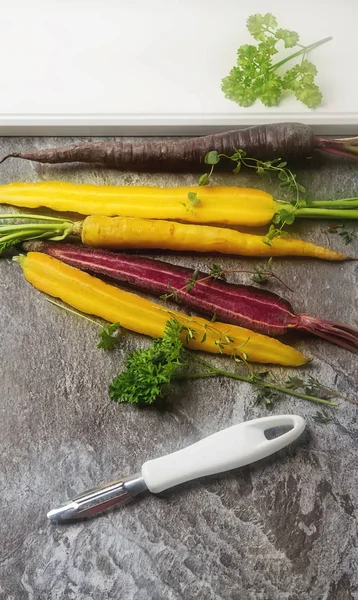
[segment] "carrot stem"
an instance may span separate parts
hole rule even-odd
[[[358,158],[355,150],[353,153],[349,148],[346,148],[344,144],[343,144],[339,147],[344,149],[342,150],[341,150],[334,146],[335,147],[317,145],[317,149],[319,149],[327,153],[339,156],[343,158],[354,159],[356,160]]]
[[[32,219],[40,221],[45,220],[49,221],[53,221],[63,223],[65,222],[72,223],[72,221],[68,220],[65,221],[63,218],[58,218],[50,216],[39,215],[23,213],[5,213],[0,215],[0,221],[4,219]]]
[[[309,201],[307,205],[308,208],[314,207],[321,208],[319,207],[325,208],[329,208],[333,207],[344,208],[344,207],[351,208],[358,208],[358,197],[354,198],[347,198],[335,200],[319,200]]]
[[[1,234],[6,233],[26,232],[26,229],[42,232],[52,232],[52,231],[60,233],[63,231],[63,228],[57,224],[33,224],[29,224],[27,228],[24,224],[13,224],[5,226],[0,227]]]
[[[309,206],[311,207],[296,208],[295,212],[295,216],[305,218],[319,218],[326,219],[324,218],[333,219],[346,219],[353,220],[358,219],[358,210],[343,209],[317,208]]]
[[[57,241],[63,240],[71,234],[75,227],[75,222],[53,217],[45,217],[37,215],[30,215],[18,213],[8,214],[0,215],[0,222],[3,218],[6,220],[11,222],[9,223],[0,225],[0,254],[4,249],[17,244],[23,241],[38,239],[47,239]],[[26,223],[16,223],[12,224],[11,219],[15,220],[24,219],[31,221]],[[51,221],[43,223],[42,220]]]

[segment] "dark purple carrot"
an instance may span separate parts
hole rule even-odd
[[[351,158],[358,159],[358,138],[351,138],[335,140],[315,136],[310,126],[299,123],[278,123],[256,126],[245,129],[185,139],[173,140],[164,139],[157,141],[148,140],[140,141],[82,142],[70,145],[28,152],[12,153],[4,157],[0,163],[10,157],[15,157],[45,163],[91,163],[122,170],[146,170],[187,171],[200,169],[203,165],[205,156],[209,151],[215,150],[220,154],[231,155],[236,147],[244,150],[248,155],[261,160],[280,158],[291,159],[299,159],[311,157],[314,151],[318,150]],[[233,168],[233,161],[222,159],[219,166],[229,170]]]
[[[353,352],[358,353],[358,329],[342,324],[329,321],[303,314],[296,315],[290,303],[276,294],[252,286],[232,284],[214,278],[206,273],[196,271],[194,278],[192,270],[157,260],[121,253],[115,253],[103,250],[89,249],[80,245],[42,242],[26,242],[24,246],[25,250],[45,253],[70,265],[92,273],[103,275],[157,295],[170,294],[171,298],[205,314],[215,315],[222,321],[245,327],[260,333],[273,336],[285,334],[291,329],[303,330],[332,342]]]

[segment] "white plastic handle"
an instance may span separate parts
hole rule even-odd
[[[281,449],[299,437],[305,429],[305,422],[302,417],[295,415],[279,415],[265,417],[248,421],[229,427],[201,440],[194,444],[171,454],[144,463],[142,467],[142,476],[149,490],[155,494],[169,488],[193,479],[237,468],[259,460],[272,454]],[[266,438],[265,431],[280,426],[292,426],[289,431],[270,440]]]

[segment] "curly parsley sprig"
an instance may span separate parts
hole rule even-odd
[[[314,64],[306,59],[308,52],[333,38],[327,37],[307,46],[299,45],[299,36],[296,32],[278,27],[277,19],[270,13],[263,15],[259,14],[251,15],[247,21],[247,29],[258,43],[257,45],[245,44],[238,49],[237,56],[237,63],[222,81],[222,90],[227,98],[236,102],[240,105],[246,107],[251,106],[258,98],[265,106],[272,106],[279,105],[284,90],[289,90],[293,92],[298,100],[304,103],[310,108],[314,108],[320,105],[322,100],[322,94],[315,81],[317,70]],[[277,53],[281,44],[286,48],[298,48],[292,54],[276,63],[272,63],[272,59]],[[302,55],[301,63],[291,68],[283,75],[278,74],[277,69],[289,61]]]

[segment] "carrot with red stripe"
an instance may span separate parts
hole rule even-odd
[[[127,254],[87,248],[78,245],[42,242],[28,242],[24,244],[26,250],[45,253],[70,265],[92,273],[106,276],[152,293],[156,295],[169,294],[171,299],[183,303],[191,308],[210,315],[215,314],[220,321],[244,327],[263,334],[274,336],[282,335],[293,329],[309,332],[358,354],[358,329],[351,326],[301,314],[295,314],[294,309],[288,301],[269,291],[256,288],[252,286],[231,284],[202,272],[192,270],[157,260]]]

